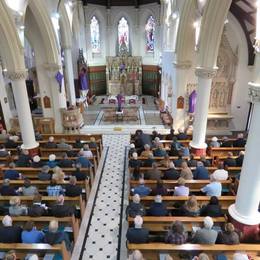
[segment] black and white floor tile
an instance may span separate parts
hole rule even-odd
[[[103,135],[103,142],[104,146],[108,146],[109,148],[102,175],[93,213],[84,251],[83,259],[113,259],[113,260],[117,259],[118,251],[121,248],[118,248],[120,232],[120,218],[122,198],[122,189],[124,168],[125,152],[125,147],[129,144],[130,136],[128,135],[121,134],[117,135]]]

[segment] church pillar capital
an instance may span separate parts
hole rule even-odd
[[[252,82],[250,82],[248,83],[249,87],[249,96],[252,102],[254,103],[258,102],[259,104],[260,100],[260,84]]]
[[[24,80],[26,79],[28,75],[28,71],[26,70],[18,70],[16,71],[8,71],[7,73],[7,77],[11,80],[13,81]]]
[[[196,67],[195,71],[195,75],[198,77],[206,79],[212,79],[216,74],[218,69],[217,67],[213,68],[197,67]]]
[[[186,70],[191,68],[192,64],[192,62],[188,60],[186,61],[174,61],[173,64],[175,68],[180,69]]]

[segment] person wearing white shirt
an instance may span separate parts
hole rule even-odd
[[[214,175],[214,179],[218,181],[227,180],[228,178],[228,171],[225,170],[223,164],[224,163],[221,163],[218,165],[218,169],[213,172],[212,175],[213,177]]]
[[[213,173],[210,177],[210,183],[205,186],[201,189],[202,192],[206,194],[206,196],[214,196],[218,197],[221,196],[222,191],[222,187],[221,183],[216,180],[215,179],[213,175]]]
[[[87,144],[84,144],[82,152],[83,156],[87,158],[92,158],[93,157],[93,153],[92,152]]]

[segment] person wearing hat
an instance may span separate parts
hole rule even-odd
[[[55,168],[58,164],[56,160],[56,155],[54,154],[50,154],[49,156],[49,160],[47,164],[50,168]]]
[[[127,231],[126,237],[129,243],[147,243],[149,238],[149,230],[145,228],[142,227],[143,223],[143,219],[141,216],[137,215],[134,219],[134,227],[129,227]]]
[[[4,178],[3,183],[0,189],[0,194],[3,196],[16,196],[17,194],[17,193],[14,187],[12,186],[10,186],[10,181],[9,179],[5,179]]]
[[[57,145],[54,141],[54,137],[52,136],[50,136],[48,142],[45,144],[45,148],[51,148],[49,149],[56,148],[57,148]]]
[[[45,163],[42,161],[41,160],[40,156],[37,155],[33,157],[33,161],[32,162],[31,167],[35,168],[39,168],[43,167]]]
[[[214,138],[213,136],[209,145],[211,147],[220,147],[220,142],[219,144],[218,139],[215,135]]]
[[[154,216],[166,216],[168,215],[168,211],[165,204],[162,201],[162,196],[160,195],[156,195],[154,201],[151,205],[149,209],[148,210],[147,215]]]
[[[21,238],[22,228],[19,226],[13,226],[12,219],[10,216],[7,215],[3,217],[2,222],[3,226],[0,226],[0,243],[21,243]]]

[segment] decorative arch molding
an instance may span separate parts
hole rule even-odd
[[[231,0],[221,1],[223,0],[208,0],[205,7],[204,12],[202,19],[200,32],[200,39],[198,57],[198,67],[212,68],[216,66],[217,59],[221,38],[223,32],[224,22],[226,18],[231,4]]]
[[[123,17],[127,20],[129,27],[129,31],[132,31],[134,24],[134,23],[131,18],[126,12],[122,11],[121,11],[116,15],[115,15],[113,20],[112,21],[112,26],[116,26],[117,27],[119,22],[122,17]]]
[[[0,1],[0,33],[1,31],[0,44],[1,48],[0,52],[5,62],[7,70],[10,71],[20,71],[25,69],[24,59],[23,54],[23,47],[18,36],[15,25],[10,13],[9,9],[5,3],[4,1]]]
[[[191,55],[191,53],[194,47],[195,39],[195,33],[191,25],[193,22],[194,13],[195,7],[195,1],[185,0],[180,10],[180,15],[178,28],[176,40],[175,50],[176,56],[175,58],[178,62],[178,60],[185,61],[192,60]]]
[[[94,10],[90,12],[86,12],[86,23],[89,24],[93,16],[95,16],[98,20],[102,26],[106,24],[106,18],[98,8],[95,8]]]
[[[152,16],[154,18],[156,26],[159,26],[159,18],[155,13],[154,11],[149,8],[142,10],[142,14],[140,20],[140,25],[145,25],[150,16]]]
[[[44,5],[44,1],[38,0],[29,0],[28,6],[31,10],[34,16],[39,28],[43,38],[46,51],[46,55],[47,57],[48,63],[53,64],[60,64],[60,55],[59,50],[60,50],[58,42],[55,33],[54,29],[45,4]]]
[[[67,12],[65,6],[63,2],[62,1],[59,7],[60,19],[61,37],[61,43],[62,47],[70,47],[71,49],[72,43],[72,30]]]

